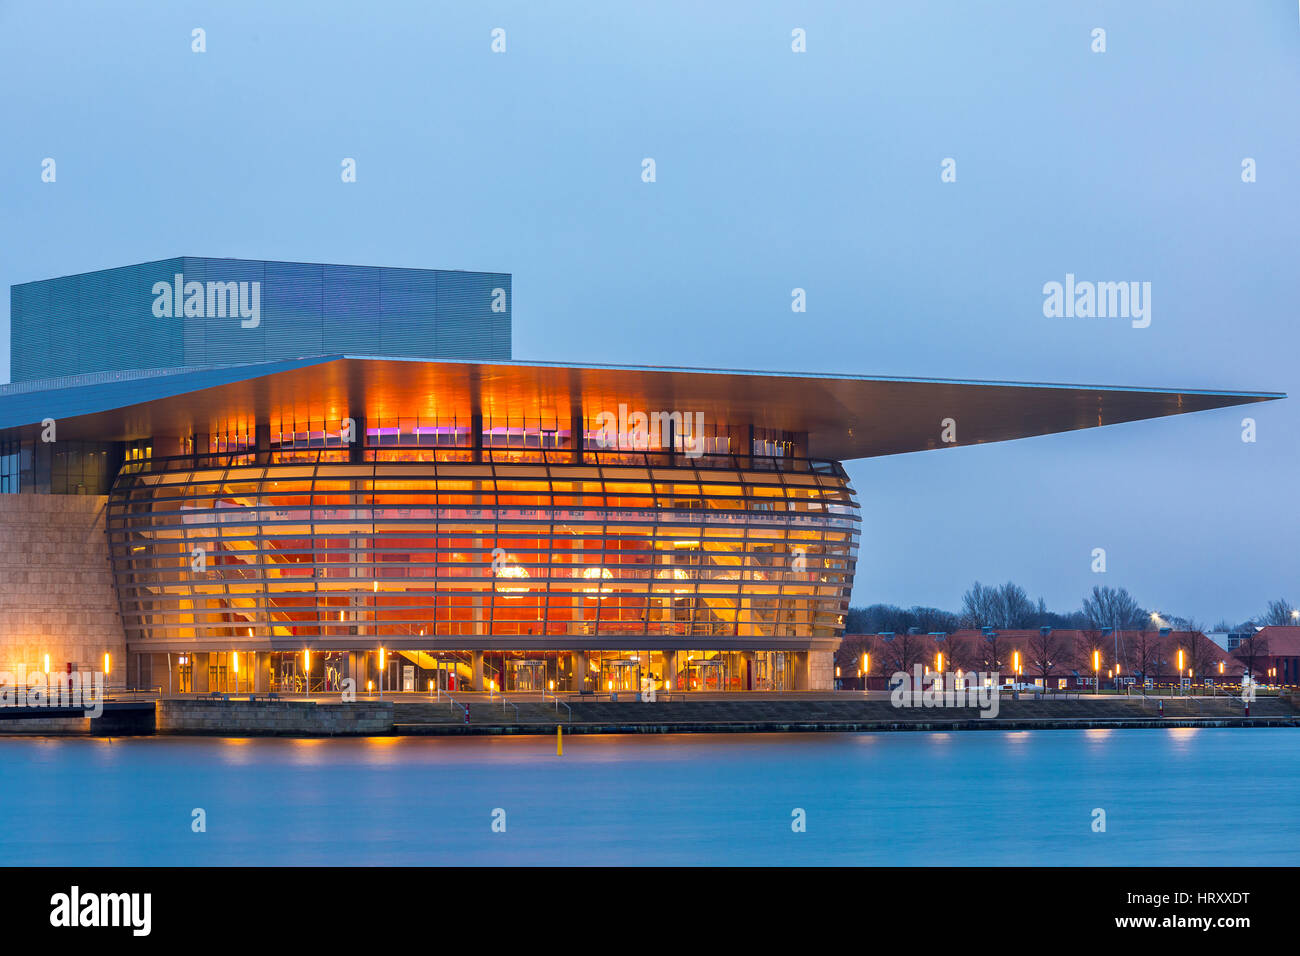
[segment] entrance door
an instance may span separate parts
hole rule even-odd
[[[788,689],[787,683],[788,677],[787,654],[783,652],[772,652],[772,689],[780,691]]]
[[[299,672],[297,655],[285,653],[280,655],[278,669],[273,664],[272,673],[271,690],[283,693],[301,693],[304,688],[302,677]]]
[[[438,688],[444,692],[453,693],[457,690],[457,667],[455,661],[445,661],[439,660],[437,667]]]
[[[699,691],[719,691],[725,689],[725,666],[722,660],[714,658],[691,661],[688,666],[688,689]]]
[[[514,690],[519,692],[544,690],[546,685],[546,663],[541,660],[516,660],[508,662],[508,668],[512,681]]]
[[[788,670],[787,665],[788,657],[785,652],[760,652],[755,652],[753,664],[755,690],[774,690],[778,691],[787,689]]]
[[[225,653],[211,652],[209,656],[208,675],[208,683],[209,691],[225,693],[234,689],[227,686],[228,667]]]
[[[640,691],[640,662],[635,659],[616,659],[601,662],[601,682],[603,690],[616,691]]]

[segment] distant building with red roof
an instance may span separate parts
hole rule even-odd
[[[1258,680],[1287,685],[1300,684],[1300,626],[1267,626],[1255,632],[1253,637],[1242,642],[1233,653],[1243,666],[1254,665],[1253,674]]]
[[[845,634],[838,660],[841,687],[859,686],[864,653],[870,655],[869,687],[883,690],[891,674],[920,664],[929,670],[998,672],[1003,682],[1039,683],[1050,689],[1075,689],[1093,686],[1094,662],[1103,687],[1118,680],[1149,681],[1154,685],[1178,684],[1180,677],[1190,677],[1197,685],[1207,678],[1220,683],[1238,684],[1246,664],[1199,631],[1122,630],[1118,635],[1090,629],[962,629],[949,633],[875,635]],[[1286,667],[1294,682],[1300,671],[1300,627],[1271,629],[1292,632],[1286,645],[1289,656],[1267,666]],[[1256,676],[1261,677],[1263,656],[1256,659]]]

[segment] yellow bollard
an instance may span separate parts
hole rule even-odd
[[[563,756],[562,730],[561,725],[557,725],[556,732],[557,756]]]

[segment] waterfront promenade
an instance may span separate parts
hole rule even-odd
[[[400,734],[504,734],[553,732],[558,723],[566,733],[864,732],[869,731],[1051,729],[1059,728],[1185,726],[1300,726],[1300,710],[1291,698],[1260,698],[1251,704],[1249,716],[1239,699],[1221,697],[1076,697],[1040,700],[1003,698],[996,717],[982,717],[976,708],[897,708],[884,693],[819,692],[760,695],[679,695],[652,703],[572,699],[524,700],[514,697],[469,702],[468,721],[463,709],[444,701],[400,701],[394,705],[394,732]]]
[[[0,709],[0,735],[26,734],[116,736],[144,734],[261,736],[468,735],[553,734],[558,727],[567,734],[731,733],[1130,728],[1170,726],[1219,726],[1223,727],[1300,726],[1300,709],[1294,696],[1259,696],[1247,709],[1239,698],[1220,696],[1120,696],[1062,695],[1036,699],[1004,694],[994,716],[985,716],[974,707],[895,707],[885,692],[787,692],[775,693],[666,695],[651,703],[605,695],[471,694],[433,696],[407,693],[366,696],[345,704],[335,695],[299,696],[198,695],[108,700],[102,716],[93,720],[68,711]]]

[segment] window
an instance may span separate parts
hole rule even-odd
[[[17,441],[0,442],[0,493],[16,493],[20,491],[19,469],[20,447]]]
[[[50,491],[55,494],[107,495],[113,476],[110,468],[108,444],[72,441],[62,442],[53,445],[51,458]]]

